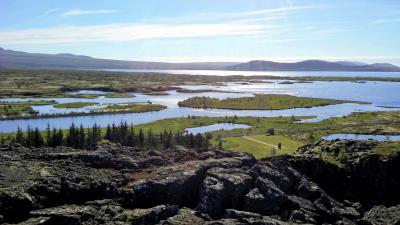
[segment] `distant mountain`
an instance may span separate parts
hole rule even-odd
[[[100,59],[87,56],[70,54],[66,53],[58,54],[27,53],[19,51],[7,50],[0,48],[0,69],[139,69],[162,70],[222,70],[245,71],[400,71],[400,68],[391,64],[384,63],[366,64],[358,62],[345,61],[331,62],[320,60],[309,60],[293,63],[281,63],[269,61],[251,61],[246,63],[224,62],[179,63],[152,62],[140,61],[130,61],[120,60]]]
[[[308,60],[292,63],[281,63],[269,61],[251,61],[247,63],[238,64],[238,65],[229,66],[225,69],[239,71],[386,71],[390,72],[395,71],[400,71],[400,67],[395,66],[391,64],[383,64],[379,63],[371,64],[362,64],[364,63],[342,61],[340,62],[331,62],[320,60]]]
[[[114,60],[93,58],[88,56],[77,55],[64,53],[60,54],[51,54],[29,53],[17,51],[7,50],[0,48],[0,68],[5,69],[143,69],[166,70],[187,70],[191,69],[200,70],[202,69],[207,70],[212,70],[223,69],[238,63],[224,62],[212,62],[190,63],[170,63],[156,62],[134,61]]]
[[[354,66],[369,65],[367,64],[362,62],[352,61],[339,61],[335,62],[337,63],[348,66]]]

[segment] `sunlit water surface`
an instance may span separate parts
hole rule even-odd
[[[180,87],[195,90],[216,90],[220,92],[188,93],[179,93],[175,91],[168,91],[168,96],[149,96],[138,93],[132,93],[135,97],[125,98],[107,98],[103,96],[94,99],[72,98],[34,98],[39,99],[55,100],[60,103],[75,102],[96,102],[100,105],[91,106],[78,109],[57,109],[50,105],[44,106],[34,106],[33,108],[41,114],[80,112],[87,112],[93,109],[101,107],[107,104],[118,103],[143,102],[166,105],[167,109],[157,112],[102,115],[93,115],[73,117],[49,118],[22,120],[6,120],[0,121],[0,132],[11,132],[16,131],[18,127],[25,130],[28,126],[43,129],[49,124],[53,127],[60,128],[67,128],[73,123],[87,127],[97,124],[102,126],[123,121],[133,124],[142,124],[162,119],[178,117],[197,116],[222,117],[227,116],[252,116],[259,117],[282,116],[316,116],[316,118],[303,122],[318,121],[332,117],[338,117],[351,114],[352,112],[383,111],[399,110],[400,104],[400,82],[380,82],[368,81],[364,83],[344,82],[323,82],[282,84],[278,80],[271,83],[253,83],[249,84],[227,83],[220,86],[212,85],[185,85]],[[196,109],[177,106],[178,102],[194,96],[207,96],[222,99],[233,97],[251,96],[264,93],[269,94],[286,94],[298,96],[328,98],[369,102],[372,104],[343,104],[309,108],[301,108],[281,110],[236,110],[214,109]],[[10,98],[1,101],[22,101],[33,100],[33,98],[24,99]],[[82,91],[79,93],[95,93],[92,91]],[[96,95],[106,93],[96,91]]]

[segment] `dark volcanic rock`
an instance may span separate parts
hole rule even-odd
[[[279,157],[275,160],[289,162],[291,166],[307,176],[317,184],[324,190],[339,200],[343,200],[347,199],[356,202],[360,202],[368,208],[378,204],[393,205],[400,202],[400,192],[399,194],[400,183],[400,153],[388,156],[371,155],[367,152],[376,145],[376,142],[370,141],[363,142],[361,141],[343,141],[321,141],[311,145],[305,146],[300,149],[297,157]],[[345,164],[341,167],[325,162],[319,159],[319,151],[328,152],[332,152],[336,154],[340,154],[347,159]]]
[[[366,224],[373,225],[396,224],[396,225],[400,224],[400,205],[395,206],[391,207],[388,208],[384,206],[376,206],[374,207],[363,216],[365,217],[361,220]]]
[[[30,149],[17,146],[0,146],[0,223],[45,224],[191,224],[361,224],[373,224],[398,223],[398,207],[372,206],[376,203],[390,206],[393,202],[398,204],[399,176],[398,178],[399,155],[383,158],[369,155],[365,153],[372,143],[338,142],[320,142],[302,149],[304,155],[275,157],[258,161],[248,154],[225,151],[198,151],[181,148],[159,151],[149,151],[118,146],[104,146],[92,151],[86,151],[67,148],[55,148]],[[350,154],[347,166],[341,168],[322,161],[313,153],[317,148],[332,152],[341,152],[346,151]],[[364,215],[364,209],[370,210]],[[361,153],[357,153],[357,147]]]
[[[203,182],[199,192],[199,201],[197,209],[214,217],[220,216],[226,208],[239,208],[241,205],[243,197],[247,192],[250,188],[253,182],[253,177],[249,174],[250,172],[235,168],[235,169],[213,168],[208,170],[207,175]]]

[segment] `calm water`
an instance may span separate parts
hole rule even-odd
[[[189,133],[191,133],[195,135],[198,134],[203,134],[207,132],[222,130],[227,130],[242,129],[246,129],[251,127],[251,126],[244,124],[225,123],[218,123],[214,124],[206,126],[202,126],[198,127],[184,129]]]
[[[156,104],[162,104],[167,106],[167,109],[157,112],[121,114],[70,117],[43,119],[19,120],[10,120],[0,121],[0,132],[9,132],[16,131],[18,127],[26,130],[28,126],[45,129],[48,124],[57,128],[67,128],[73,123],[87,127],[91,126],[95,123],[102,126],[123,121],[134,124],[142,124],[161,119],[180,117],[187,117],[188,115],[199,116],[219,117],[230,116],[255,116],[259,117],[282,116],[317,116],[315,118],[304,122],[318,121],[332,117],[338,117],[351,114],[352,112],[383,111],[399,110],[399,108],[384,108],[380,106],[393,107],[400,107],[400,83],[396,82],[368,82],[364,83],[342,82],[321,82],[286,84],[278,84],[282,81],[274,81],[274,83],[260,83],[246,84],[226,83],[221,86],[207,85],[199,85],[193,86],[187,85],[182,87],[189,89],[209,89],[223,91],[236,92],[234,93],[216,92],[194,93],[178,93],[175,91],[169,91],[167,96],[148,96],[137,93],[132,93],[136,97],[124,98],[109,98],[101,97],[94,99],[70,98],[44,98],[46,99],[55,100],[60,103],[73,102],[96,102],[101,104],[78,109],[58,109],[51,106],[34,106],[33,108],[42,114],[53,113],[83,112],[109,104],[114,103],[143,102],[151,101]],[[196,96],[207,96],[222,99],[233,97],[237,97],[252,96],[259,93],[278,94],[287,94],[296,96],[330,98],[346,100],[366,101],[372,104],[343,104],[309,108],[302,108],[282,110],[235,110],[213,109],[202,109],[182,108],[178,107],[177,103],[188,98]],[[30,99],[13,99],[2,99],[2,101],[26,101]]]
[[[216,70],[162,70],[124,69],[102,69],[103,71],[126,72],[138,72],[161,73],[177,74],[198,75],[206,75],[227,76],[232,75],[255,76],[277,76],[292,77],[315,76],[322,76],[327,77],[331,76],[340,77],[400,77],[400,72],[359,72],[337,71],[238,71]]]
[[[400,141],[400,135],[370,135],[352,134],[331,134],[333,135],[324,136],[323,139],[330,140],[340,139],[355,140],[367,140],[386,141]]]

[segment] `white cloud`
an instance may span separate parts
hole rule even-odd
[[[320,8],[325,6],[287,6],[289,7],[285,7],[266,9],[258,10],[245,12],[241,12],[233,14],[231,15],[240,16],[250,16],[267,14],[286,13],[288,12],[302,10]]]
[[[204,24],[181,24],[177,25],[163,24],[116,24],[89,26],[67,26],[36,29],[29,29],[17,31],[4,32],[0,32],[0,43],[9,45],[44,44],[74,43],[91,42],[113,42],[130,41],[151,39],[172,38],[191,38],[221,36],[234,36],[255,35],[263,32],[269,27],[266,25],[231,22],[226,23]]]
[[[89,10],[73,9],[75,10],[70,10],[63,13],[62,15],[65,16],[78,16],[82,15],[97,14],[105,14],[116,13],[119,11],[115,10]]]

